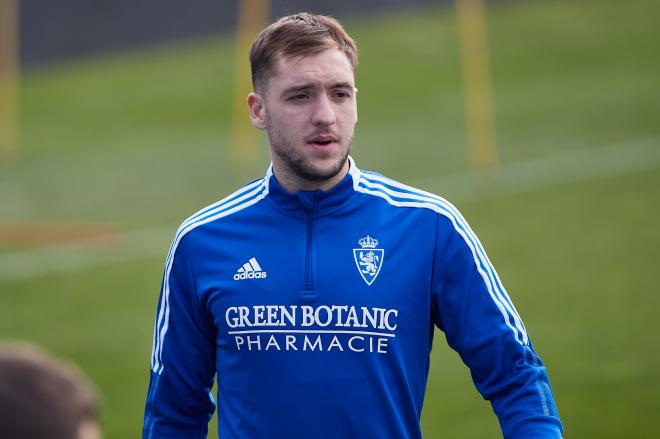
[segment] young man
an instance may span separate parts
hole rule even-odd
[[[0,343],[0,439],[100,439],[101,435],[98,423],[99,411],[99,404],[95,389],[76,367],[53,357],[35,346],[25,343]]]
[[[434,326],[438,326],[471,370],[477,390],[491,402],[506,438],[560,438],[562,430],[543,365],[535,353],[525,329],[477,238],[457,210],[443,199],[358,168],[349,155],[357,113],[354,74],[357,63],[357,47],[337,21],[327,17],[302,13],[280,19],[257,36],[250,53],[254,88],[247,101],[252,124],[267,133],[273,161],[265,177],[251,183],[221,201],[191,216],[178,230],[168,256],[157,315],[143,434],[145,438],[203,438],[215,405],[210,392],[217,372],[218,388],[219,438],[421,438],[419,422],[426,384]]]

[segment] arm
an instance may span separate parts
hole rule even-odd
[[[497,416],[505,439],[561,438],[562,429],[543,363],[536,354],[520,318],[515,310],[479,242],[459,213],[455,210],[455,215],[438,216],[437,242],[432,285],[432,311],[436,325],[445,332],[449,345],[458,352],[464,363],[469,367],[475,385],[484,398],[490,401]]]
[[[157,311],[151,364],[149,389],[146,402],[143,429],[143,439],[185,438],[206,438],[208,423],[215,408],[211,392],[215,367],[215,331],[211,317],[201,304],[195,290],[187,239],[183,238],[173,244],[168,257]]]

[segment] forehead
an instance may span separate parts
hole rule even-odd
[[[340,82],[354,84],[354,73],[350,62],[345,54],[338,49],[333,48],[314,54],[306,56],[288,57],[279,56],[275,61],[269,83],[270,88],[282,89],[304,83],[312,83],[319,86],[328,85]]]

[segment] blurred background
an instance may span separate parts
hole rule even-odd
[[[659,438],[655,415],[660,411],[659,294],[657,275],[660,258],[660,59],[658,55],[660,3],[654,0],[517,1],[513,0],[340,1],[190,0],[90,1],[0,0],[0,339],[29,339],[82,366],[104,395],[103,430],[107,439],[139,437],[147,385],[153,323],[165,256],[176,227],[184,218],[264,173],[269,161],[265,138],[248,126],[244,100],[249,87],[247,48],[258,30],[270,19],[303,9],[339,17],[361,50],[357,78],[360,117],[352,152],[359,166],[442,195],[459,206],[486,248],[547,367],[568,438]],[[497,420],[473,387],[468,371],[437,332],[422,422],[425,438],[498,438]]]

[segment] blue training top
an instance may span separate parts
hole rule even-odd
[[[211,391],[217,370],[219,435],[222,439],[285,438],[422,438],[419,422],[427,380],[434,327],[438,326],[470,370],[477,389],[492,404],[506,438],[560,438],[562,429],[543,364],[534,351],[524,326],[481,245],[461,214],[446,200],[373,173],[359,170],[350,158],[350,173],[331,191],[287,193],[271,173],[190,217],[179,227],[168,254],[156,319],[150,379],[143,428],[143,438],[204,438],[215,406]]]

